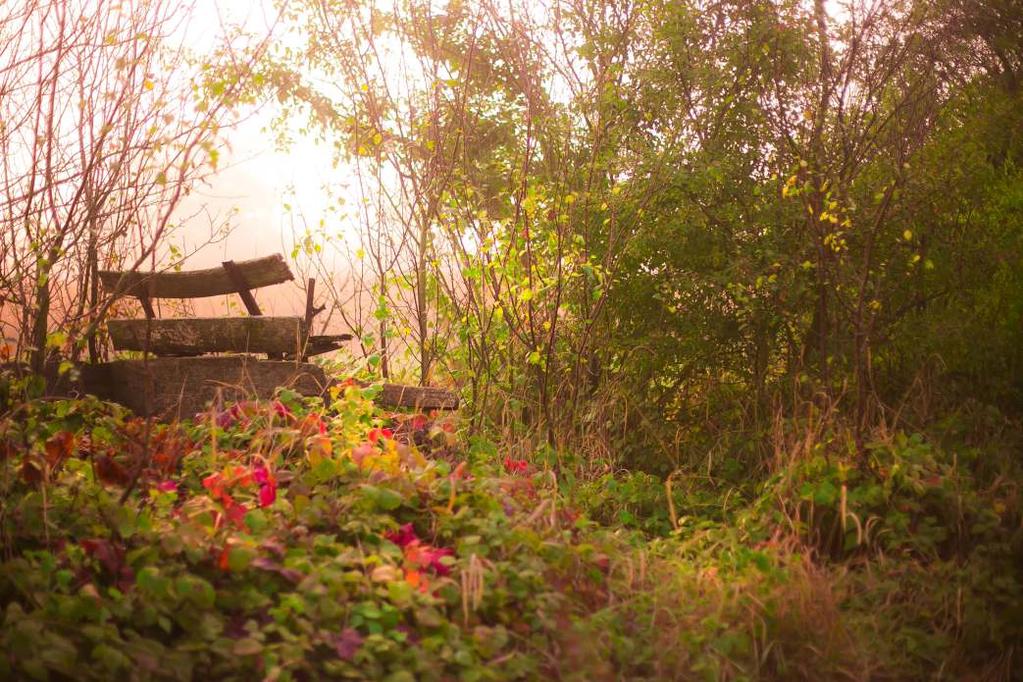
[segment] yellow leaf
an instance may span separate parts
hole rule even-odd
[[[374,582],[390,582],[396,580],[399,576],[399,570],[393,566],[387,564],[376,567],[371,574],[371,580]]]

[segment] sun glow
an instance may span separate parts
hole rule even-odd
[[[330,146],[298,132],[293,124],[285,135],[277,135],[272,129],[277,111],[272,101],[257,108],[237,112],[237,120],[224,130],[219,170],[204,183],[195,187],[178,214],[186,228],[179,234],[181,251],[187,254],[210,238],[211,232],[226,223],[231,232],[227,236],[199,248],[189,259],[189,267],[207,267],[228,258],[243,259],[290,251],[303,230],[303,225],[338,219],[329,215],[327,187],[345,181],[332,161],[333,151]],[[238,27],[255,35],[268,32],[276,14],[270,0],[214,0],[197,4],[182,43],[198,52],[211,49],[219,36]],[[338,232],[345,229],[343,225],[335,225]]]

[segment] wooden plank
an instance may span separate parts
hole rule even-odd
[[[303,357],[309,357],[334,351],[343,348],[343,344],[353,338],[351,334],[342,334],[338,335],[310,335],[303,351]]]
[[[307,284],[307,293],[305,313],[305,321],[310,330],[312,327],[312,322],[314,317],[325,310],[325,305],[315,306],[314,302],[315,286],[316,282],[315,278],[309,278]]]
[[[201,318],[131,319],[109,320],[107,324],[115,350],[145,350],[147,325],[151,325],[148,350],[157,355],[191,355],[209,352],[294,353],[303,346],[307,332],[302,317],[246,317],[242,318]]]
[[[151,319],[156,317],[155,311],[152,305],[151,299],[146,295],[139,295],[138,298],[145,313],[146,317]]]
[[[235,293],[238,289],[223,266],[209,269],[184,272],[136,272],[100,271],[98,275],[103,287],[109,292],[118,291],[119,283],[123,288],[118,292],[124,295],[143,296],[147,295],[154,298],[198,298]],[[249,288],[258,288],[292,280],[293,276],[282,255],[276,254],[267,257],[236,262],[236,266]]]
[[[271,398],[277,387],[286,386],[306,396],[324,395],[328,386],[339,382],[327,378],[322,368],[306,363],[258,360],[248,356],[223,356],[187,358],[158,358],[147,360],[123,360],[93,365],[78,365],[77,382],[69,382],[70,373],[61,375],[54,364],[47,373],[48,392],[52,395],[79,395],[84,392],[123,404],[138,413],[187,418],[205,409],[205,403],[219,397],[225,405],[237,400]],[[386,384],[376,403],[386,406],[417,407],[422,410],[439,409],[458,409],[458,395],[438,388]],[[9,363],[0,367],[30,373],[28,366]]]
[[[306,302],[305,311],[305,321],[307,325],[311,325],[313,318],[315,314],[314,310],[315,278],[309,278],[307,281]]]
[[[423,410],[439,409],[446,410],[453,410],[458,409],[459,401],[458,395],[448,390],[432,387],[409,386],[394,384],[384,384],[381,393],[375,402],[382,405],[400,407],[408,407]]]
[[[252,294],[244,274],[236,263],[232,260],[222,262],[222,266],[235,286],[237,292],[241,298],[245,306],[248,313],[252,316],[262,316],[262,312]]]

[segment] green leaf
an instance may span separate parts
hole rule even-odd
[[[235,655],[242,656],[256,655],[264,649],[263,644],[259,641],[253,638],[244,638],[237,641],[231,650]]]
[[[392,511],[398,508],[402,504],[403,500],[402,496],[395,491],[388,488],[383,488],[372,485],[366,484],[362,486],[363,495],[372,502],[374,506],[383,511]]]
[[[823,480],[814,488],[813,499],[814,503],[823,506],[833,506],[838,498],[839,492],[838,488],[829,480]]]
[[[111,672],[121,670],[128,670],[131,666],[131,661],[123,654],[107,644],[101,643],[96,646],[92,652],[92,657],[106,670]]]
[[[216,595],[214,587],[207,581],[199,576],[191,575],[182,575],[175,580],[175,590],[181,598],[196,607],[203,609],[209,609],[214,606]]]
[[[169,593],[170,581],[160,573],[158,568],[151,566],[146,566],[140,570],[136,576],[136,584],[140,591],[144,592],[154,598],[163,598],[167,597]]]
[[[266,515],[261,509],[254,509],[245,514],[244,521],[247,527],[254,533],[259,533],[265,530],[270,525]]]
[[[230,570],[234,572],[239,572],[245,570],[254,558],[256,553],[251,549],[246,547],[235,546],[228,550],[228,565]]]
[[[59,349],[67,342],[67,334],[63,332],[57,332],[53,332],[47,335],[46,340],[46,348]]]
[[[407,582],[403,580],[396,580],[387,584],[388,597],[391,602],[400,608],[406,608],[411,602],[413,591],[413,587]]]

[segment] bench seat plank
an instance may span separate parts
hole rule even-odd
[[[104,289],[110,292],[116,291],[123,278],[123,288],[119,293],[132,296],[147,296],[153,298],[198,298],[237,293],[238,286],[223,266],[208,269],[179,272],[136,272],[100,271],[98,275]],[[250,289],[258,288],[292,280],[293,276],[282,255],[276,254],[261,258],[235,262],[234,266]]]
[[[115,349],[138,351],[146,349],[147,326],[150,326],[148,350],[157,355],[195,355],[214,352],[281,353],[294,353],[304,345],[307,333],[304,321],[301,317],[276,317],[213,318],[119,319],[109,320],[107,324]]]
[[[338,335],[313,335],[308,338],[308,342],[304,350],[304,355],[308,357],[319,355],[338,350],[344,347],[344,342],[351,340],[353,338],[351,334],[342,334]]]

